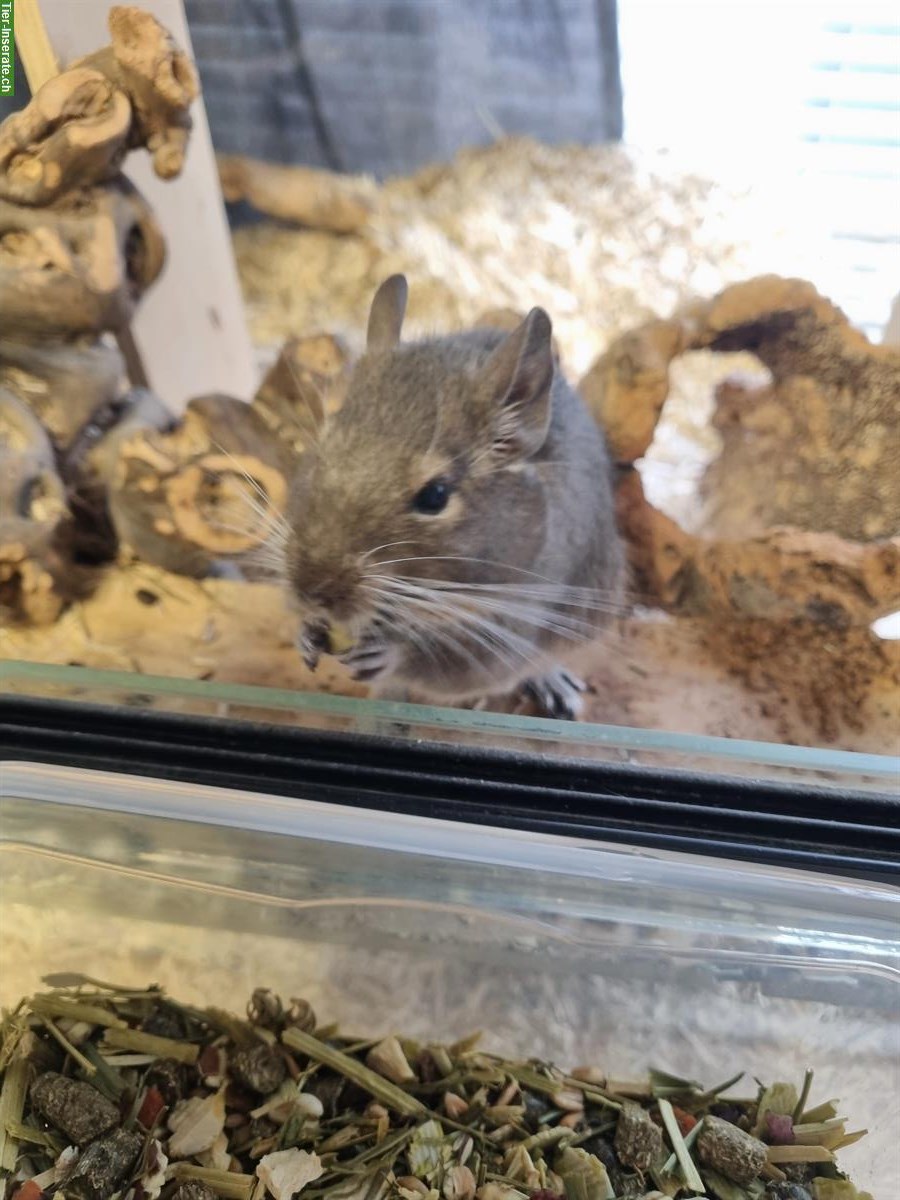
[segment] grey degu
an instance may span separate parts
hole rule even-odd
[[[303,620],[299,646],[313,668],[321,651],[335,653],[382,698],[416,697],[434,703],[469,703],[518,691],[526,691],[549,716],[575,718],[584,684],[562,664],[621,609],[625,570],[623,548],[615,523],[611,464],[601,431],[554,364],[550,318],[536,307],[512,333],[484,329],[407,343],[399,340],[407,301],[407,280],[395,275],[381,285],[371,305],[365,353],[353,370],[341,408],[326,418],[319,402],[316,436],[301,457],[290,498],[284,554],[287,583]]]

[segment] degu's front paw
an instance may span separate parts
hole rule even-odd
[[[560,720],[578,720],[583,709],[583,695],[588,689],[584,682],[569,672],[559,667],[543,676],[525,681],[520,689],[546,716]]]
[[[395,669],[397,661],[397,648],[375,635],[367,635],[338,658],[349,669],[355,680],[368,683],[385,678]]]

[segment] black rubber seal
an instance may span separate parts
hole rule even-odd
[[[900,795],[822,784],[777,782],[530,753],[342,733],[66,701],[0,696],[0,759],[48,763],[254,791],[435,818],[809,869],[895,883],[900,882]]]

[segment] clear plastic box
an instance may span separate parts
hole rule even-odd
[[[311,1000],[322,1018],[336,1019],[353,1032],[455,1037],[482,1028],[488,1046],[514,1054],[550,1058],[564,1065],[601,1064],[613,1075],[633,1076],[652,1064],[714,1084],[742,1067],[748,1075],[735,1094],[754,1093],[754,1077],[800,1080],[807,1065],[815,1068],[814,1098],[840,1097],[851,1124],[871,1131],[840,1160],[880,1200],[900,1197],[900,891],[887,887],[722,861],[553,838],[268,796],[54,767],[7,763],[0,768],[0,999],[5,1005],[37,987],[47,972],[77,971],[131,985],[157,982],[188,1001],[242,1007],[255,985]]]

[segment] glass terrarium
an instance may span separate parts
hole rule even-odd
[[[888,4],[754,6],[600,1],[149,0],[137,6],[33,0],[0,8],[0,997],[5,1010],[0,1066],[0,1200],[39,1200],[70,1184],[83,1200],[285,1200],[299,1193],[373,1200],[624,1200],[700,1194],[727,1200],[887,1200],[900,1190],[898,1009],[900,474],[897,470],[900,240],[900,24]],[[48,1072],[110,1120],[95,1150],[73,1138],[28,1089]],[[234,1064],[249,1045],[292,1074],[280,1103],[242,1092]],[[78,1183],[111,1136],[129,1143],[142,1140],[113,1186]],[[180,1120],[221,1116],[209,1144],[169,1156]],[[716,1174],[709,1137],[736,1139],[756,1166]],[[340,1113],[320,1102],[315,1077],[367,1083]],[[620,1114],[655,1147],[643,1169],[621,1159]],[[178,1087],[160,1108],[158,1037],[182,1056]],[[289,1006],[267,1024],[243,1016],[254,989],[275,989]],[[354,1192],[344,1178],[395,1145],[398,1153]],[[255,1157],[228,1140],[255,1121]],[[402,1122],[426,1111],[437,1124],[425,1135]],[[315,1173],[279,1184],[278,1162]]]

